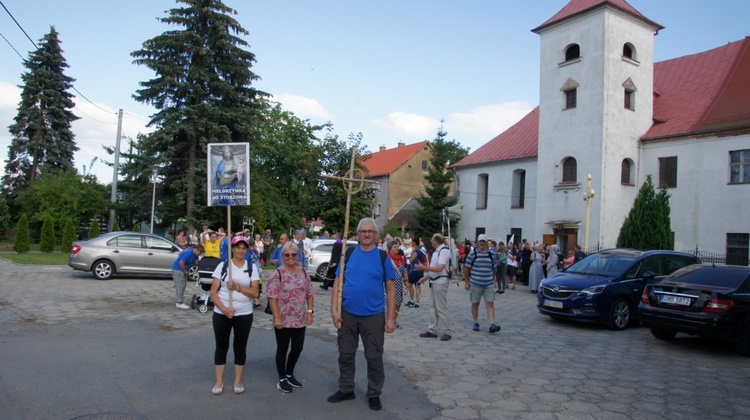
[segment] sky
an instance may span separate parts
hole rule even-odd
[[[225,4],[237,11],[235,18],[250,34],[244,37],[257,60],[252,69],[261,79],[253,86],[270,94],[285,109],[314,124],[332,122],[335,134],[344,140],[352,133],[363,133],[363,142],[371,150],[434,139],[441,124],[448,137],[473,151],[507,129],[539,104],[539,36],[530,32],[563,8],[569,0],[391,0],[369,1],[335,0],[224,0]],[[166,31],[180,28],[159,22],[169,9],[182,6],[173,0],[0,0],[36,44],[55,26],[76,89],[74,113],[81,118],[72,125],[79,150],[74,157],[78,171],[94,174],[103,185],[112,182],[113,170],[103,162],[114,160],[102,147],[115,145],[118,109],[124,110],[122,136],[133,138],[154,129],[146,126],[155,108],[131,99],[139,84],[155,76],[148,68],[134,65],[130,53],[141,48],[144,42]],[[655,38],[655,60],[660,61],[709,50],[750,35],[750,0],[629,0],[629,4],[648,18],[666,27]],[[0,9],[0,132],[0,174],[3,170],[11,138],[7,130],[15,117],[20,99],[21,75],[27,70],[22,63],[34,46],[4,9]]]

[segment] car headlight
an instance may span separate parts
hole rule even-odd
[[[603,292],[605,288],[605,286],[594,286],[584,289],[580,291],[580,294],[583,295],[587,297],[592,297],[592,296]]]

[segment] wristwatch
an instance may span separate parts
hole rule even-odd
[[[313,314],[314,312],[314,310],[313,309],[309,309],[308,308],[307,313]]]

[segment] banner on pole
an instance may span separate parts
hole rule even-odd
[[[249,143],[208,143],[207,148],[207,206],[239,206],[250,205],[250,188],[248,167]]]

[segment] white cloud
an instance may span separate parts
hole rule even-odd
[[[510,102],[498,104],[492,104],[475,107],[467,112],[459,112],[453,113],[444,118],[443,128],[448,134],[449,141],[454,139],[463,145],[475,150],[499,134],[506,130],[530,112],[532,108],[529,104],[521,102]],[[426,116],[397,111],[390,113],[384,118],[373,121],[376,125],[416,139],[434,139],[440,124],[440,120]]]
[[[378,126],[388,129],[407,136],[416,138],[425,139],[431,136],[433,137],[440,125],[440,121],[436,119],[421,115],[397,111],[388,114],[385,118],[374,120],[373,123]]]
[[[277,102],[281,103],[284,109],[292,112],[298,117],[302,119],[312,119],[316,118],[328,121],[333,119],[333,115],[321,104],[317,100],[298,95],[286,93],[273,96]]]
[[[492,104],[475,107],[468,112],[457,112],[446,117],[444,128],[450,139],[455,139],[465,146],[470,146],[472,151],[478,148],[516,123],[531,111],[532,107],[528,104],[523,102],[507,102],[509,103]]]

